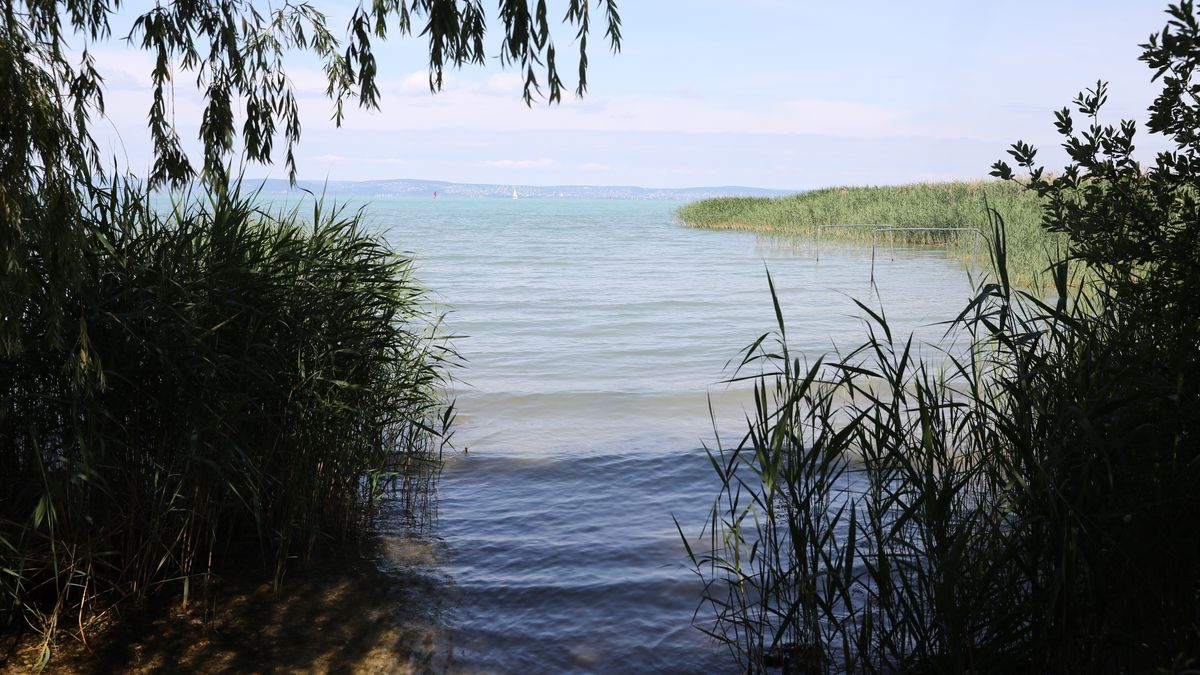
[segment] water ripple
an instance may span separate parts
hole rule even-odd
[[[929,250],[880,250],[875,268],[878,295],[870,283],[870,247],[824,242],[817,260],[815,246],[748,234],[679,228],[673,217],[674,204],[659,202],[555,200],[380,199],[369,207],[369,217],[401,249],[414,252],[419,275],[443,310],[448,308],[447,329],[466,336],[455,345],[469,363],[460,375],[458,446],[471,452],[453,457],[440,486],[441,567],[461,598],[449,615],[453,670],[472,673],[649,672],[734,672],[736,666],[691,625],[699,595],[671,517],[677,518],[690,536],[699,534],[718,488],[701,444],[713,445],[710,402],[723,436],[738,437],[747,403],[746,391],[721,384],[739,350],[775,325],[764,269],[770,268],[788,322],[789,340],[809,358],[862,340],[862,321],[850,297],[885,307],[894,330],[932,339],[941,334],[940,322],[962,305],[971,288],[960,266]]]

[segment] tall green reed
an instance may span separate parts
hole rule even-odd
[[[156,209],[147,193],[119,183],[101,191],[90,205],[92,241],[89,275],[72,307],[83,335],[79,344],[57,350],[50,341],[30,341],[25,351],[5,358],[0,383],[4,403],[0,426],[0,618],[11,626],[23,620],[49,636],[68,619],[81,632],[86,618],[128,598],[140,598],[167,585],[187,598],[209,574],[265,574],[281,580],[289,560],[329,553],[362,542],[383,497],[392,495],[417,518],[427,483],[437,473],[453,410],[442,394],[453,352],[438,334],[438,317],[427,314],[410,260],[396,255],[380,237],[362,230],[361,215],[314,199],[289,209],[266,210],[236,184],[174,198],[168,209]],[[36,301],[28,304],[23,317],[32,328],[40,324]]]
[[[709,454],[723,483],[707,529],[707,548],[688,550],[716,621],[702,628],[729,648],[748,672],[801,672],[1120,672],[1183,663],[1198,647],[1196,583],[1200,555],[1195,480],[1199,477],[1196,451],[1181,448],[1179,401],[1149,393],[1163,384],[1145,362],[1156,357],[1149,341],[1141,354],[1120,353],[1140,330],[1100,279],[1072,279],[1065,261],[1052,266],[1053,288],[1040,292],[1015,289],[1009,280],[1004,222],[992,211],[994,277],[950,325],[941,358],[919,358],[911,338],[894,335],[882,311],[859,304],[866,316],[866,340],[857,349],[809,365],[789,350],[785,322],[776,300],[777,329],[747,347],[734,379],[751,379],[756,393],[747,432],[733,448],[719,444]]]

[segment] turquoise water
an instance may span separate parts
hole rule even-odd
[[[675,221],[673,202],[548,199],[492,200],[391,198],[372,201],[367,222],[416,259],[419,278],[431,289],[466,363],[455,386],[460,421],[438,494],[437,567],[452,589],[438,662],[455,672],[736,672],[736,665],[692,624],[700,592],[671,517],[677,518],[689,536],[699,534],[717,487],[703,447],[715,443],[710,401],[722,436],[734,440],[740,431],[746,392],[721,383],[738,351],[775,325],[765,270],[775,279],[793,348],[814,357],[862,341],[863,325],[851,297],[885,309],[892,328],[934,340],[971,293],[966,273],[939,251],[880,249],[871,286],[871,246],[822,243],[818,260],[812,243],[684,228]]]

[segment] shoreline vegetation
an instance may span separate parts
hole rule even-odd
[[[911,336],[894,334],[882,309],[858,302],[867,327],[860,346],[843,345],[825,361],[796,353],[773,285],[776,328],[745,348],[731,378],[755,381],[755,404],[742,437],[708,452],[721,483],[705,531],[707,548],[693,547],[679,531],[704,590],[700,604],[716,618],[699,627],[728,648],[744,672],[965,673],[1054,672],[1121,673],[1194,673],[1200,661],[1200,331],[1200,147],[1195,122],[1200,116],[1200,17],[1191,1],[1169,7],[1169,24],[1140,47],[1163,88],[1149,110],[1148,131],[1166,136],[1173,148],[1145,166],[1134,158],[1135,122],[1102,123],[1108,85],[1100,81],[1054,115],[1070,164],[1052,175],[1038,164],[1036,148],[1019,141],[1008,151],[1017,168],[996,161],[984,192],[1026,191],[1040,206],[1040,219],[1023,221],[991,199],[990,271],[946,331],[967,348],[940,363],[921,358]],[[819,223],[814,205],[874,204],[883,195],[949,194],[949,188],[908,186],[899,188],[825,191],[783,200],[701,205],[707,224],[741,224],[759,206],[759,223],[775,227],[787,212],[798,227]],[[1041,239],[1020,227],[1033,222],[1067,241],[1049,268],[1051,294],[1024,291],[1012,281],[1015,249]],[[869,209],[832,218],[874,217]]]
[[[424,291],[413,276],[412,262],[360,226],[361,215],[312,197],[289,209],[265,209],[235,183],[212,185],[199,194],[179,194],[165,207],[155,208],[145,187],[117,183],[88,191],[86,262],[61,307],[61,320],[86,327],[78,341],[46,339],[58,329],[56,316],[28,298],[19,347],[0,354],[0,562],[0,633],[17,634],[17,648],[34,669],[44,668],[68,636],[91,651],[90,634],[127,634],[110,626],[169,599],[185,608],[232,587],[235,604],[244,583],[280,588],[283,578],[328,560],[349,561],[367,549],[385,498],[390,521],[418,528],[431,516],[430,489],[437,477],[454,410],[443,391],[457,358],[424,305]],[[107,650],[118,668],[123,654]]]
[[[445,388],[455,356],[439,332],[439,318],[428,314],[409,260],[360,226],[360,217],[313,201],[310,210],[268,211],[237,191],[234,167],[281,165],[295,182],[302,113],[286,66],[303,54],[321,64],[339,127],[344,107],[379,108],[375,47],[388,37],[419,39],[428,46],[430,89],[440,91],[445,71],[485,61],[484,35],[502,37],[504,63],[524,65],[523,99],[558,101],[568,86],[556,71],[550,23],[520,2],[504,2],[497,13],[453,0],[373,4],[355,11],[343,31],[332,27],[324,12],[306,3],[269,7],[201,0],[117,13],[119,2],[10,0],[0,30],[0,77],[9,95],[0,98],[0,544],[0,637],[35,635],[34,670],[50,666],[57,638],[79,638],[164,599],[192,603],[220,576],[280,587],[282,577],[304,563],[348,555],[369,541],[386,497],[389,518],[420,521],[449,433],[452,410]],[[70,44],[101,48],[121,34],[136,54],[155,55],[146,125],[152,152],[132,163],[90,132],[105,127],[105,66]],[[585,94],[588,33],[604,32],[590,43],[620,50],[622,24],[614,1],[591,11],[574,3],[560,23],[577,38],[578,96]],[[176,83],[198,96],[203,115],[180,127],[174,120]],[[197,199],[181,198],[167,215],[151,208],[149,191],[195,185]],[[0,650],[0,668],[8,667],[10,654]],[[280,670],[291,664],[276,650]]]
[[[439,332],[439,318],[428,314],[409,260],[360,226],[360,216],[313,201],[309,210],[269,212],[240,193],[233,177],[250,165],[282,165],[294,183],[302,123],[288,64],[303,54],[321,65],[338,127],[344,107],[379,108],[375,46],[387,39],[417,39],[427,44],[430,89],[440,91],[445,71],[485,62],[485,35],[502,38],[504,65],[523,64],[523,99],[559,101],[568,86],[557,72],[550,21],[521,2],[504,2],[496,13],[454,0],[371,4],[356,11],[341,31],[307,2],[273,8],[202,0],[118,13],[118,2],[10,0],[0,30],[0,77],[9,95],[0,98],[0,489],[0,634],[37,633],[36,669],[49,665],[56,636],[85,636],[102,618],[164,598],[193,599],[215,574],[270,580],[274,589],[297,562],[334,557],[368,542],[382,503],[419,520],[438,470],[453,410],[445,388],[455,356]],[[120,34],[135,53],[158,57],[148,70],[150,156],[132,162],[91,133],[98,123],[106,129],[104,65],[69,45],[105,46]],[[586,92],[587,36],[617,52],[621,44],[621,19],[614,1],[590,11],[574,2],[559,24],[576,37],[579,66],[576,96]],[[196,185],[197,200],[182,199],[163,217],[150,206],[150,190]],[[182,127],[174,120],[176,83],[198,96],[203,115]]]
[[[676,213],[686,227],[734,230],[815,240],[837,240],[870,243],[876,231],[880,243],[946,247],[947,255],[969,261],[974,256],[986,257],[992,235],[988,209],[993,209],[1003,218],[1007,233],[1010,274],[1026,282],[1039,277],[1052,261],[1065,252],[1066,237],[1048,232],[1042,226],[1042,202],[1036,193],[1010,181],[983,180],[966,182],[920,183],[892,186],[832,187],[781,197],[710,198],[681,206]],[[916,228],[965,227],[973,231],[881,231],[880,227]]]

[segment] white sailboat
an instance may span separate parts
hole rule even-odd
[[[512,199],[514,199],[515,200],[519,198],[517,190],[514,187],[512,194]]]

